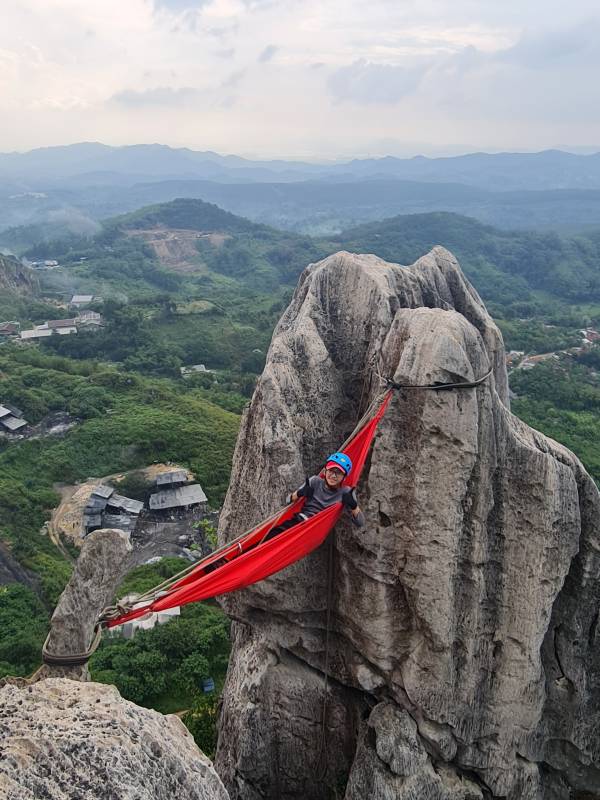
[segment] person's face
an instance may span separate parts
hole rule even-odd
[[[325,471],[325,478],[327,485],[331,488],[336,488],[343,482],[344,474],[342,470],[335,468],[327,468]]]

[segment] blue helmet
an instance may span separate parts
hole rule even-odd
[[[342,452],[335,452],[327,458],[326,468],[333,466],[340,468],[346,476],[352,471],[352,462],[348,455]]]

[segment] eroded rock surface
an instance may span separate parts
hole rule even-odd
[[[527,427],[510,413],[502,336],[450,253],[439,247],[408,268],[373,257],[339,253],[307,268],[273,338],[265,369],[243,421],[234,459],[231,487],[220,520],[220,539],[229,539],[278,508],[287,492],[320,468],[325,457],[344,440],[380,388],[378,373],[408,385],[475,379],[492,369],[492,376],[478,389],[445,392],[397,391],[380,426],[358,490],[368,524],[363,532],[342,521],[333,535],[330,629],[326,635],[329,545],[263,583],[224,599],[226,610],[236,620],[233,652],[226,686],[216,766],[233,799],[302,798],[469,800],[480,797],[519,800],[560,800],[600,798],[600,502],[598,490],[577,459],[567,449]],[[331,691],[324,702],[323,671],[327,662]]]
[[[60,598],[51,620],[51,626],[46,647],[51,654],[59,656],[70,656],[87,652],[94,638],[95,625],[102,610],[112,603],[117,588],[128,571],[133,566],[132,549],[128,534],[118,529],[99,529],[88,536],[83,544],[72,575]],[[76,680],[87,680],[89,676],[87,663],[81,665],[67,666],[44,664],[34,677],[38,680],[49,677],[67,677]]]
[[[200,752],[182,722],[175,716],[166,716],[123,700],[114,687],[93,683],[83,683],[61,678],[51,678],[23,688],[7,683],[0,690],[0,797],[6,800],[131,800],[226,800],[228,796],[210,761]]]

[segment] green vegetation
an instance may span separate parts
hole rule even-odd
[[[0,676],[8,674],[23,676],[30,674],[39,664],[41,649],[47,633],[48,613],[33,591],[19,584],[11,584],[7,586],[0,586]]]
[[[511,349],[522,351],[529,354],[535,354],[552,352],[578,346],[581,340],[581,335],[577,329],[554,326],[550,326],[537,319],[529,320],[513,320],[497,319],[498,323],[507,346]]]
[[[569,447],[579,458],[595,480],[600,485],[600,397],[600,380],[596,372],[587,365],[600,363],[600,347],[595,347],[591,352],[578,359],[563,359],[559,362],[543,363],[530,370],[516,370],[510,374],[510,384],[517,397],[512,404],[512,410],[528,424]]]
[[[42,601],[47,609],[52,609],[70,574],[70,566],[48,538],[39,532],[59,499],[53,487],[57,483],[75,483],[95,474],[99,476],[146,466],[154,461],[171,460],[190,468],[204,487],[211,503],[217,505],[222,501],[227,485],[239,417],[206,400],[203,389],[163,379],[145,379],[96,362],[78,362],[46,354],[34,347],[4,347],[0,356],[1,388],[3,400],[19,405],[33,423],[55,408],[67,409],[81,419],[81,423],[61,438],[32,439],[0,446],[0,538],[10,546],[13,555],[25,566],[40,576]],[[0,652],[4,644],[5,629],[0,627]],[[14,661],[14,669],[21,669],[22,661]]]
[[[124,697],[137,703],[167,713],[190,709],[184,720],[200,747],[209,755],[213,755],[216,742],[216,707],[225,676],[230,651],[229,634],[229,620],[215,604],[197,603],[183,607],[179,617],[150,630],[137,630],[133,639],[125,639],[118,635],[104,637],[100,647],[90,661],[92,680],[116,685]],[[189,562],[175,558],[167,558],[156,564],[142,566],[132,571],[116,594],[120,597],[133,592],[144,592],[184,568]],[[202,680],[214,678],[216,690],[215,694],[205,695],[202,690]]]
[[[192,470],[216,507],[224,498],[239,417],[263,366],[273,327],[289,299],[300,272],[307,264],[341,248],[374,253],[394,262],[411,263],[438,243],[452,251],[498,321],[508,348],[534,353],[562,350],[579,343],[578,329],[600,318],[600,234],[593,232],[567,238],[551,234],[501,232],[464,217],[438,213],[397,218],[354,228],[325,243],[248,222],[198,200],[178,200],[108,221],[94,238],[71,237],[31,248],[29,258],[56,258],[65,267],[40,276],[46,296],[63,299],[73,292],[101,294],[105,301],[96,306],[107,322],[101,331],[51,338],[37,345],[0,347],[0,400],[18,405],[33,424],[54,411],[67,411],[80,422],[63,437],[0,443],[0,537],[19,561],[40,576],[39,596],[24,587],[5,587],[0,594],[0,672],[25,674],[35,668],[52,607],[69,575],[70,566],[40,529],[59,499],[54,486],[130,470],[120,490],[141,500],[149,489],[138,470],[154,461],[174,461]],[[206,753],[214,748],[216,697],[201,694],[198,683],[209,675],[222,683],[228,652],[227,621],[213,605],[191,605],[175,621],[127,640],[107,637],[91,664],[95,679],[116,683],[125,696],[164,711],[190,709],[185,721]],[[594,370],[600,370],[600,348],[593,348],[578,359],[511,373],[515,412],[529,423],[572,448],[599,482],[600,387]],[[141,237],[129,233],[163,227],[220,235],[196,239],[189,271],[174,272]],[[12,288],[4,317],[36,322],[67,314],[52,303],[42,303],[31,287],[24,293]],[[181,567],[180,561],[170,559],[140,568],[127,578],[121,592],[144,591]],[[209,371],[180,376],[180,367],[203,363]]]
[[[123,696],[135,702],[162,710],[160,706],[174,689],[184,701],[183,709],[187,707],[201,688],[201,680],[211,677],[223,681],[229,656],[228,619],[215,605],[196,603],[181,608],[181,616],[150,630],[137,630],[133,639],[125,639],[120,636],[106,637],[90,662],[93,680],[116,685]]]
[[[486,301],[502,309],[502,316],[513,317],[542,316],[547,308],[536,299],[536,291],[543,292],[558,304],[587,302],[600,300],[600,230],[568,237],[549,233],[498,230],[467,217],[444,212],[403,216],[359,226],[341,234],[333,240],[341,247],[355,251],[372,252],[386,259],[409,264],[436,245],[442,244],[458,258],[464,271]]]

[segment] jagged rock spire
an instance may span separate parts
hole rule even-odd
[[[450,252],[438,247],[408,268],[373,257],[339,253],[305,269],[290,305],[276,328],[263,374],[242,423],[220,527],[221,539],[231,538],[278,507],[287,491],[321,466],[325,457],[343,440],[379,388],[378,373],[407,384],[477,378],[492,368],[492,376],[479,389],[438,393],[411,390],[397,394],[381,424],[358,492],[368,520],[364,533],[341,523],[334,534],[329,638],[327,634],[328,546],[258,586],[225,599],[224,606],[234,619],[234,646],[226,687],[216,765],[233,798],[329,798],[394,800],[491,798],[568,800],[571,789],[593,791],[600,783],[598,731],[600,702],[597,576],[600,572],[600,499],[596,486],[569,450],[527,427],[510,413],[501,334]],[[331,692],[324,707],[322,670],[327,662]]]

